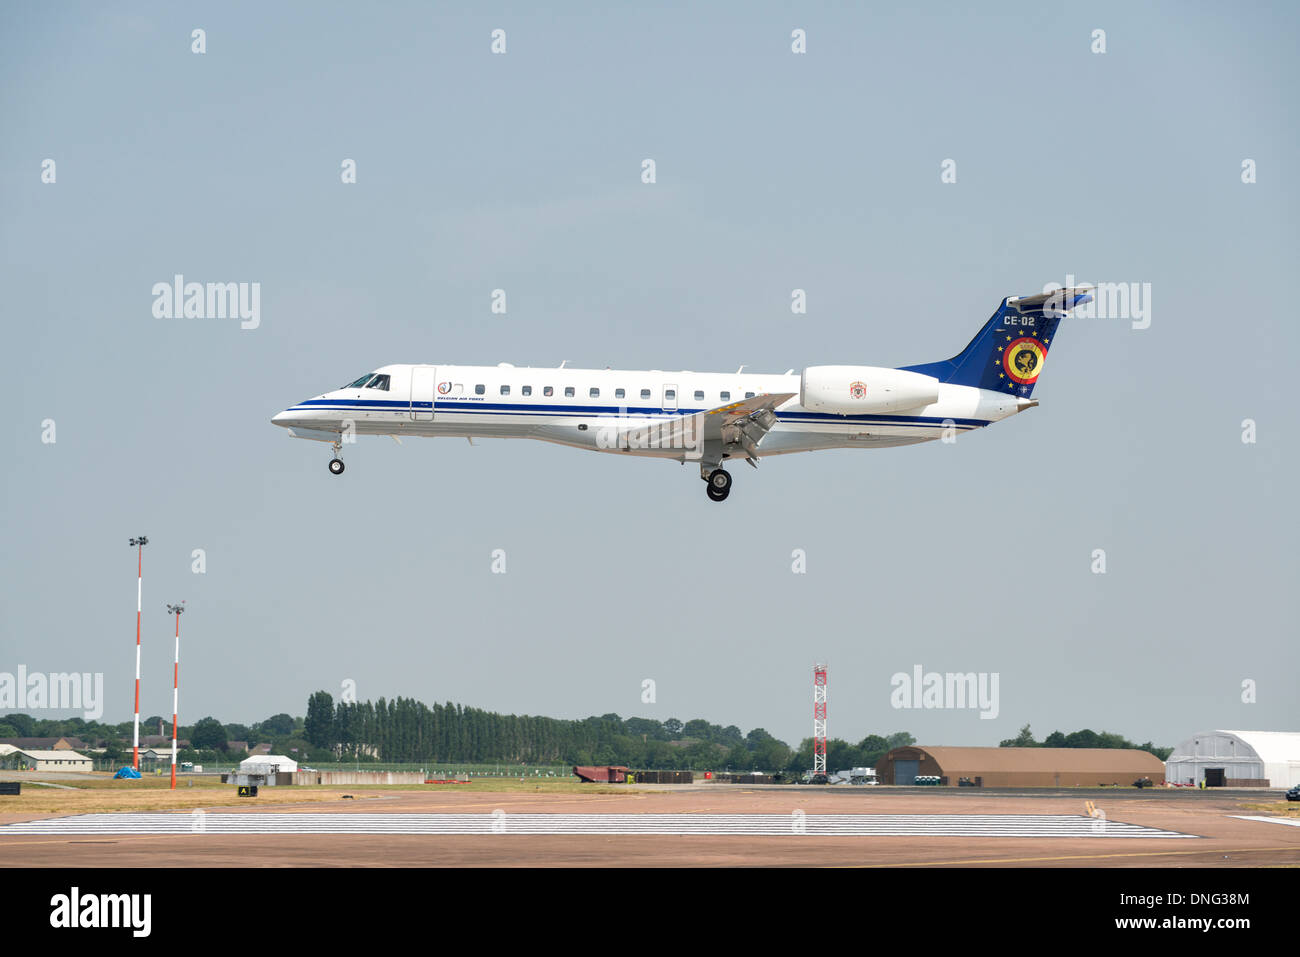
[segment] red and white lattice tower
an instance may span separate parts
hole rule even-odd
[[[827,668],[823,663],[814,666],[814,723],[813,746],[813,775],[826,775],[826,757],[827,741],[826,730],[827,708]]]

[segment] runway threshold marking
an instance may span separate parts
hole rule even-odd
[[[0,837],[27,835],[81,835],[120,834],[155,835],[208,834],[433,834],[466,835],[508,833],[526,835],[668,835],[948,837],[1148,838],[1197,839],[1197,835],[1110,820],[1099,826],[1099,821],[1080,815],[955,815],[809,814],[796,818],[786,814],[721,814],[699,813],[657,814],[524,814],[503,812],[442,814],[405,813],[206,813],[199,818],[191,813],[122,813],[92,814],[0,825]]]

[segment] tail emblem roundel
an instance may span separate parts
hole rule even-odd
[[[865,398],[867,391],[866,384],[860,381],[856,381],[850,384],[849,391],[852,399],[859,400]]]
[[[1003,367],[1008,377],[1018,384],[1033,384],[1040,374],[1045,360],[1046,350],[1042,343],[1030,337],[1023,337],[1008,344],[1003,351]]]

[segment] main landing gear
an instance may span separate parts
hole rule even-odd
[[[331,459],[328,466],[331,473],[335,475],[343,474],[345,467],[344,463],[339,457],[341,450],[341,443],[337,441],[331,444],[335,457]]]
[[[728,472],[721,468],[716,468],[706,477],[708,498],[719,503],[728,497],[733,479]]]

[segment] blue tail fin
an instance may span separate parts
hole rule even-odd
[[[1063,289],[1028,297],[1005,299],[995,313],[961,353],[948,360],[907,367],[903,370],[933,376],[941,382],[1015,394],[1029,397],[1040,375],[1060,321],[1070,310],[1092,298],[1085,289]]]

